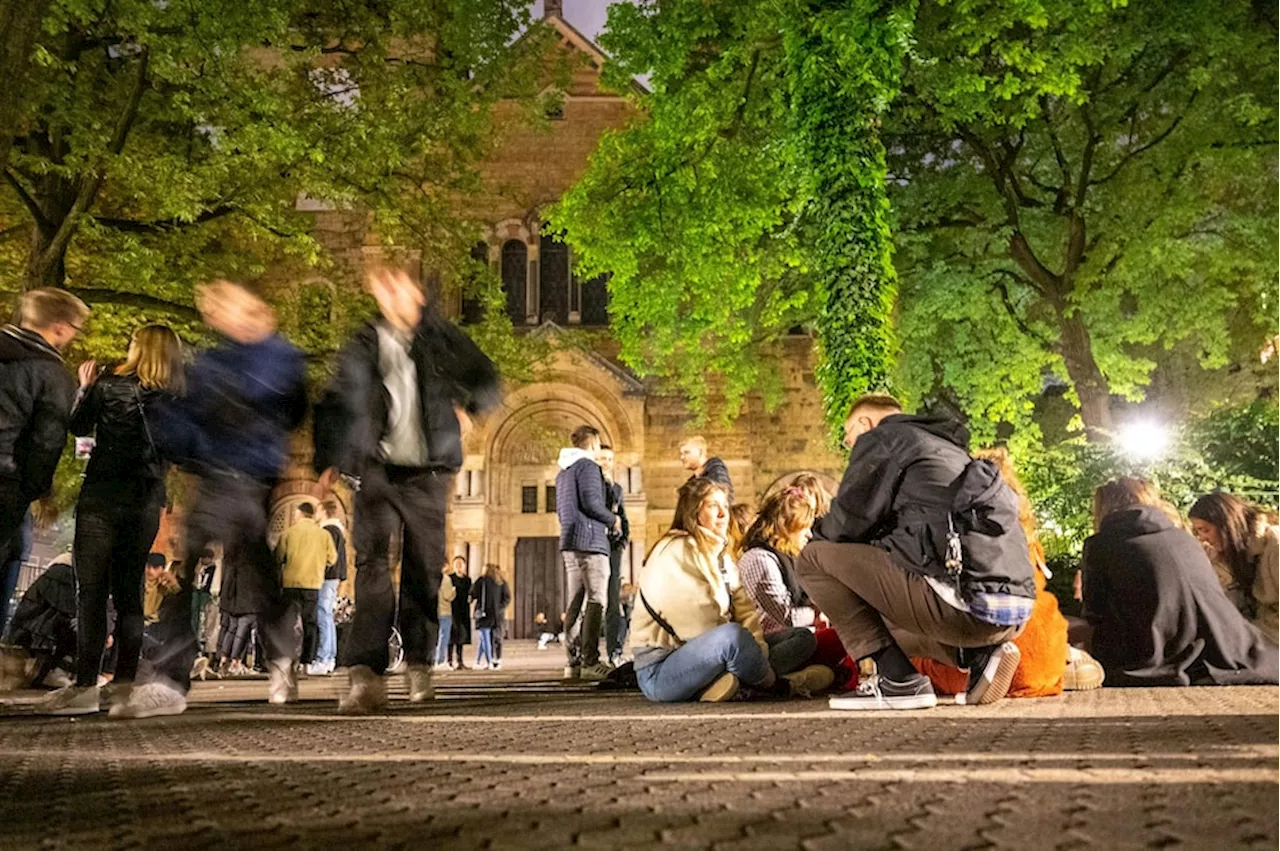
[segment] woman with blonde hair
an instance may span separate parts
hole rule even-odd
[[[1277,684],[1278,649],[1241,615],[1223,593],[1211,563],[1200,544],[1172,518],[1154,485],[1142,479],[1125,477],[1104,484],[1095,493],[1093,503],[1095,534],[1085,541],[1082,564],[1084,615],[1093,628],[1090,650],[1105,669],[1108,684],[1138,686],[1208,684]]]
[[[773,696],[808,695],[830,685],[832,677],[830,670],[812,666],[787,677],[778,676],[769,663],[769,650],[755,606],[741,584],[737,568],[727,551],[730,513],[726,489],[707,478],[692,478],[681,487],[671,528],[653,547],[640,573],[631,627],[635,670],[641,692],[655,702],[679,702],[693,699],[714,702],[732,699],[742,686]]]
[[[175,333],[164,325],[147,325],[133,333],[124,362],[102,376],[93,360],[79,367],[80,386],[69,429],[77,436],[95,435],[96,443],[89,460],[76,509],[74,560],[78,586],[77,667],[75,683],[49,695],[38,708],[46,714],[69,715],[99,712],[99,676],[107,635],[108,597],[116,610],[115,644],[117,659],[111,695],[111,715],[118,718],[128,701],[142,648],[144,617],[142,584],[147,558],[159,527],[160,513],[166,501],[165,480],[169,465],[155,445],[156,411],[160,403],[181,393],[185,387],[181,342]]]

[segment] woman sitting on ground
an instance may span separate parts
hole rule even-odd
[[[1237,609],[1275,643],[1280,625],[1280,527],[1270,523],[1262,511],[1229,494],[1217,492],[1199,498],[1189,512],[1194,533],[1206,547],[1220,583]]]
[[[754,604],[741,585],[736,566],[726,552],[729,513],[726,490],[706,478],[694,478],[681,486],[671,530],[654,546],[640,573],[631,627],[635,671],[641,692],[656,702],[677,702],[695,699],[712,702],[732,699],[742,687],[771,696],[808,695],[832,684],[831,670],[813,665],[785,678],[777,675],[770,664],[770,648],[765,639]]]
[[[1031,616],[1021,634],[1013,640],[1022,655],[1008,692],[1008,697],[1040,697],[1057,695],[1066,690],[1091,690],[1101,686],[1104,678],[1103,668],[1089,654],[1068,644],[1068,622],[1059,609],[1056,597],[1045,589],[1050,574],[1044,550],[1039,541],[1032,506],[1007,450],[999,448],[975,451],[974,457],[990,460],[998,467],[1001,477],[1019,499],[1019,520],[1029,545],[1031,562],[1035,567],[1036,596]],[[966,691],[969,675],[934,659],[912,658],[915,666],[932,680],[936,692],[957,694]]]
[[[856,669],[851,662],[841,666],[846,655],[834,631],[822,624],[814,607],[795,575],[794,560],[810,539],[818,503],[804,487],[793,485],[766,498],[755,521],[744,536],[743,554],[737,565],[744,587],[758,609],[763,632],[770,649],[770,659],[776,673],[785,674],[810,664],[817,664],[831,669],[842,687],[852,678]]]
[[[1085,541],[1082,566],[1084,615],[1093,628],[1088,649],[1104,667],[1109,686],[1277,684],[1278,648],[1240,614],[1222,592],[1212,566],[1201,545],[1175,522],[1176,515],[1148,481],[1126,476],[1100,487],[1094,495],[1093,507],[1095,534]]]

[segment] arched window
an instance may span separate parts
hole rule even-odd
[[[601,275],[594,278],[581,282],[581,324],[585,326],[603,326],[608,324],[608,306],[609,298],[607,284],[609,279],[608,275]]]
[[[540,302],[539,317],[540,321],[551,320],[563,326],[567,325],[569,320],[570,278],[568,246],[547,230],[541,235],[540,250]]]
[[[516,239],[510,239],[503,244],[501,252],[501,276],[503,288],[506,294],[507,312],[514,325],[525,325],[527,318],[527,278],[528,274],[527,247],[523,241]]]
[[[479,241],[471,250],[470,255],[472,266],[465,274],[466,282],[464,286],[461,310],[461,321],[465,324],[474,324],[482,321],[484,315],[483,304],[478,297],[481,284],[478,279],[483,273],[488,261],[488,244]]]

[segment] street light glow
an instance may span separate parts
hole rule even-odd
[[[1117,437],[1117,443],[1122,453],[1136,460],[1154,460],[1162,456],[1170,447],[1171,437],[1168,427],[1160,423],[1139,420],[1128,423],[1120,427]]]

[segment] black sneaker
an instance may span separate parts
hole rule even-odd
[[[937,701],[930,680],[922,674],[916,674],[903,681],[894,681],[882,676],[872,676],[860,682],[853,693],[830,697],[829,708],[843,710],[900,710],[923,709],[935,707]]]
[[[969,670],[969,680],[967,692],[956,696],[956,703],[964,705],[985,705],[996,701],[1006,696],[1021,658],[1020,650],[1011,641],[999,645],[961,650],[960,662]]]

